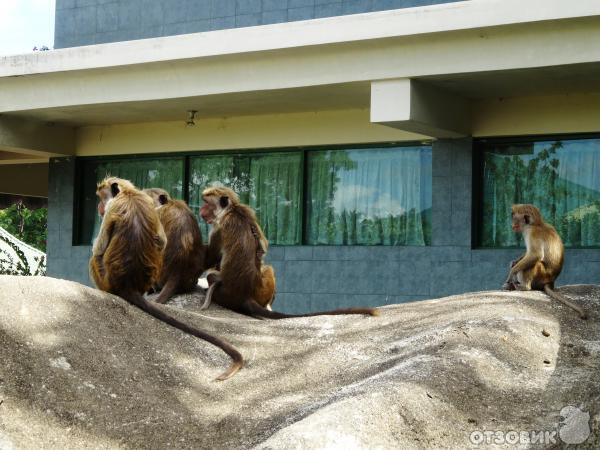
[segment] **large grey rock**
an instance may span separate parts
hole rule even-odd
[[[118,298],[75,283],[50,278],[0,277],[0,448],[274,448],[472,448],[469,438],[473,431],[557,431],[560,410],[569,415],[559,435],[574,443],[587,437],[588,421],[593,433],[582,446],[600,447],[600,330],[598,309],[600,286],[569,286],[560,290],[592,312],[590,320],[581,321],[574,312],[552,302],[543,293],[482,292],[386,307],[380,317],[346,316],[264,321],[244,317],[216,307],[200,312],[201,294],[178,297],[167,309],[184,320],[231,341],[245,355],[247,366],[225,383],[212,380],[230,364],[227,355],[214,347],[157,321]]]

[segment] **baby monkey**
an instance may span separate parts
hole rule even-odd
[[[530,204],[514,204],[512,208],[512,230],[523,235],[526,246],[526,253],[518,259],[512,262],[509,274],[503,288],[509,290],[542,290],[553,299],[557,300],[576,311],[582,319],[586,319],[587,315],[585,311],[554,290],[554,282],[561,272],[564,260],[564,247],[561,239],[554,227],[544,222],[541,214],[538,208]]]

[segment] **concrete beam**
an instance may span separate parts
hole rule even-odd
[[[48,177],[49,165],[47,164],[34,164],[0,165],[0,193],[29,196],[44,197],[48,197]]]
[[[392,80],[373,81],[371,85],[371,122],[435,138],[455,138],[468,136],[470,132],[470,116],[468,100],[425,83],[409,79],[396,79]]]
[[[0,151],[14,153],[21,155],[30,155],[34,158],[39,157],[58,156],[73,155],[75,151],[76,136],[74,128],[59,125],[24,119],[19,117],[0,116]]]

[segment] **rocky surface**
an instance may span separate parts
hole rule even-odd
[[[206,311],[198,310],[202,293],[180,296],[166,309],[188,322],[229,340],[246,356],[246,367],[225,383],[212,380],[230,364],[227,356],[215,347],[161,323],[114,296],[56,278],[0,277],[0,449],[37,448],[254,448],[265,449],[310,448],[468,448],[492,438],[484,431],[499,431],[505,442],[514,443],[514,431],[546,431],[550,442],[534,448],[552,448],[586,439],[581,447],[600,448],[600,286],[568,286],[559,290],[590,311],[591,319],[582,322],[576,314],[538,292],[482,292],[385,307],[379,317],[344,316],[262,321],[241,316],[214,306]],[[516,447],[531,447],[520,435]]]

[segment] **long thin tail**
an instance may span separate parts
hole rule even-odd
[[[217,281],[212,284],[209,287],[205,295],[205,297],[203,303],[200,308],[202,310],[208,309],[210,305],[212,302],[212,298],[214,291],[216,288],[221,282],[222,281]]]
[[[177,278],[174,277],[167,280],[167,281],[161,290],[159,295],[155,302],[161,304],[165,304],[175,293],[177,288],[178,282]]]
[[[375,316],[379,316],[379,310],[372,308],[351,308],[320,312],[298,315],[286,314],[268,310],[252,299],[249,299],[244,302],[243,307],[244,312],[252,316],[276,320],[290,318],[311,317],[323,315],[339,315],[358,314]]]
[[[561,294],[552,289],[549,284],[545,284],[544,289],[545,293],[552,298],[562,303],[566,306],[572,309],[578,313],[581,319],[586,320],[588,317],[587,313],[580,307],[576,305],[569,300]]]
[[[190,326],[168,314],[155,304],[144,299],[143,296],[136,292],[132,292],[120,294],[120,296],[157,319],[166,323],[186,333],[204,340],[220,348],[232,358],[232,362],[229,368],[215,380],[222,381],[228,379],[241,369],[244,363],[243,356],[230,344],[225,340],[215,337],[196,328]]]

